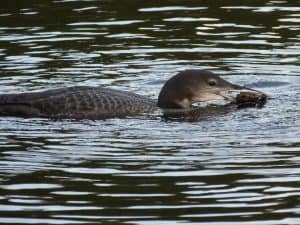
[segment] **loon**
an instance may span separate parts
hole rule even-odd
[[[147,113],[151,113],[158,109],[167,110],[190,110],[194,108],[193,104],[213,100],[218,100],[222,99],[238,105],[254,105],[258,104],[263,105],[266,101],[267,96],[263,93],[252,89],[230,83],[210,71],[193,69],[194,70],[184,70],[169,79],[163,86],[156,101],[147,97],[129,92],[100,87],[82,86],[77,86],[34,92],[7,94],[0,94],[0,116],[33,117],[87,119],[101,119],[118,117],[131,116]]]

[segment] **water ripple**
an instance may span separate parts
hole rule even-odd
[[[188,1],[142,2],[126,0],[122,3],[112,0],[98,2],[70,0],[39,3],[29,0],[23,8],[9,2],[3,3],[0,13],[0,93],[7,93],[41,90],[76,85],[106,86],[138,93],[157,98],[160,88],[169,77],[181,70],[194,68],[212,70],[229,81],[263,91],[269,96],[266,106],[262,108],[247,108],[205,118],[200,121],[167,121],[157,115],[123,119],[110,119],[101,121],[83,120],[61,120],[0,117],[0,206],[1,222],[7,224],[167,224],[244,225],[263,224],[268,225],[299,224],[299,181],[300,177],[299,160],[300,113],[299,44],[299,6],[293,1],[231,2],[196,2]]]

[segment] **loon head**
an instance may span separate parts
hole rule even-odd
[[[158,106],[161,108],[170,108],[187,109],[191,107],[193,103],[204,102],[214,100],[227,100],[232,103],[237,103],[235,104],[241,105],[244,103],[253,103],[263,105],[266,100],[266,95],[262,92],[241,86],[233,84],[223,79],[211,72],[206,70],[186,70],[179,73],[168,80],[162,88],[159,95],[158,100]]]

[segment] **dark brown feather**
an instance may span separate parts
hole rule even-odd
[[[73,87],[57,89],[40,92],[13,94],[8,94],[0,95],[0,115],[31,117],[73,118],[87,118],[92,119],[127,116],[150,112],[154,111],[156,107],[154,101],[143,96],[128,92],[99,87],[91,87],[80,86],[76,87]]]

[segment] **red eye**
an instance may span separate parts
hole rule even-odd
[[[208,81],[209,86],[215,86],[217,84],[216,80],[212,79]]]

